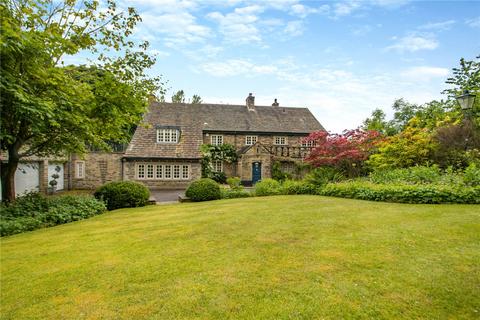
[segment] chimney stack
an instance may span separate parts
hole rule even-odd
[[[249,93],[249,95],[246,99],[246,105],[248,109],[248,110],[253,111],[255,106],[254,99],[255,101],[255,97],[251,94],[253,93]]]
[[[278,107],[279,105],[278,101],[277,103],[277,98],[275,98],[274,101],[274,103],[272,103],[272,106]]]

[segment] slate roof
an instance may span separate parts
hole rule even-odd
[[[324,130],[322,126],[307,108],[276,107],[270,106],[255,106],[255,111],[249,111],[245,105],[205,104],[185,104],[163,103],[153,102],[149,108],[149,112],[144,115],[143,124],[138,127],[126,152],[124,157],[155,158],[166,158],[197,159],[201,157],[199,149],[203,141],[203,131],[218,132],[238,132],[307,134],[313,131]],[[181,131],[180,144],[162,144],[156,143],[156,127],[178,127]]]

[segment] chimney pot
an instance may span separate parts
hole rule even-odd
[[[255,102],[255,97],[251,94],[253,93],[249,93],[249,95],[246,99],[246,105],[248,109],[248,110],[253,111],[255,106],[254,100]]]

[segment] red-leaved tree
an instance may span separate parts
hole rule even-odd
[[[317,131],[312,133],[304,139],[304,142],[314,144],[315,146],[304,160],[316,167],[325,166],[332,166],[342,171],[349,176],[356,176],[361,174],[364,162],[374,150],[377,143],[382,139],[381,135],[378,131],[372,130],[365,131],[358,129],[346,130],[341,134],[333,134],[323,131]]]

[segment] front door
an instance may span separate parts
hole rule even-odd
[[[259,181],[261,180],[261,162],[253,162],[252,165],[252,184],[254,184]]]

